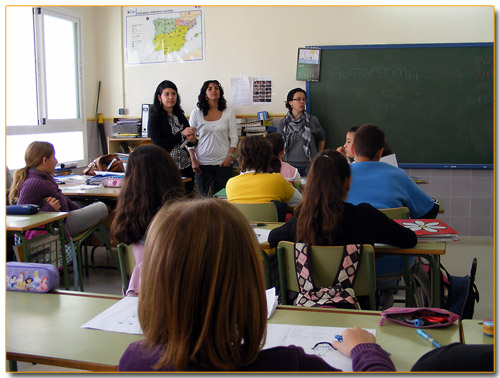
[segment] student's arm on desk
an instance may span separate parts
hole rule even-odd
[[[284,224],[279,227],[275,228],[269,233],[268,240],[269,244],[272,248],[276,248],[280,241],[289,241],[294,242],[296,239],[296,219],[297,218],[293,217]]]

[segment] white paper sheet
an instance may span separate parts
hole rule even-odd
[[[259,228],[255,228],[255,226],[253,229],[258,239],[259,244],[266,243],[267,243],[269,234],[271,230]]]
[[[393,166],[398,167],[397,158],[396,159],[396,154],[391,154],[380,158],[379,162],[384,162]]]
[[[232,106],[244,106],[251,105],[251,91],[249,77],[231,77],[231,87],[232,95],[231,102]]]
[[[352,360],[344,355],[340,352],[327,345],[320,345],[313,349],[314,345],[319,342],[330,342],[334,340],[335,335],[340,335],[345,328],[333,327],[306,326],[282,324],[268,324],[266,341],[263,348],[266,349],[278,346],[287,346],[292,345],[301,346],[307,354],[315,354],[324,359],[327,363],[336,368],[346,371],[352,371]],[[369,332],[376,336],[376,329],[365,329]]]
[[[267,312],[267,316],[268,320],[271,317],[275,310],[278,304],[278,297],[276,294],[276,290],[273,286],[273,288],[267,289],[266,292]]]
[[[139,323],[138,312],[138,297],[125,297],[86,323],[81,326],[81,328],[89,328],[107,331],[134,334],[141,334],[143,333]]]

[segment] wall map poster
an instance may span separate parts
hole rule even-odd
[[[204,61],[204,53],[203,12],[200,7],[126,7],[123,12],[124,24],[126,64],[140,64],[195,61]]]

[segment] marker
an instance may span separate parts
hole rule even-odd
[[[334,339],[335,338],[338,342],[343,342],[343,337],[340,335],[335,335]]]
[[[431,337],[424,331],[421,329],[417,329],[417,334],[418,334],[422,337],[428,341],[432,343],[432,345],[436,348],[438,348],[442,346],[441,344]]]

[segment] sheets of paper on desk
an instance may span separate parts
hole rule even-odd
[[[458,232],[444,222],[438,219],[395,219],[394,221],[403,226],[410,229],[416,233],[418,242],[429,242],[452,241],[459,241]]]
[[[278,304],[278,296],[276,295],[276,291],[275,286],[271,288],[266,290],[267,313],[267,317],[268,319],[271,317],[275,310]]]

